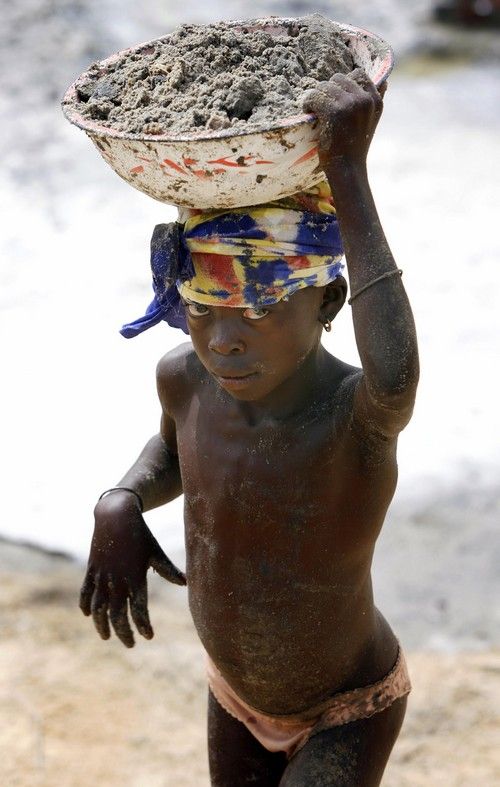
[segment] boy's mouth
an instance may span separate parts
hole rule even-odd
[[[236,372],[229,373],[225,371],[223,372],[214,372],[214,375],[219,383],[226,388],[237,389],[245,387],[250,382],[257,377],[258,373],[254,372],[244,373],[240,372],[236,373]]]

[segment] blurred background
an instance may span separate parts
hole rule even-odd
[[[75,620],[74,602],[92,532],[92,511],[99,492],[115,484],[160,424],[154,374],[157,360],[185,337],[164,324],[129,342],[117,333],[122,324],[141,315],[150,300],[149,241],[154,224],[177,218],[175,208],[161,204],[132,189],[105,164],[83,132],[68,124],[59,108],[64,89],[91,63],[121,49],[166,33],[182,22],[206,22],[271,15],[294,16],[315,12],[374,31],[392,44],[397,59],[368,166],[380,214],[414,309],[420,342],[422,377],[414,419],[400,438],[398,490],[377,549],[374,572],[376,599],[406,646],[416,653],[435,654],[426,665],[430,695],[435,689],[428,664],[460,664],[489,655],[485,675],[500,670],[493,658],[500,641],[499,443],[500,425],[497,378],[500,327],[498,201],[500,174],[500,33],[494,26],[496,2],[468,3],[475,13],[458,13],[458,4],[387,0],[348,2],[245,2],[144,0],[141,5],[125,0],[19,0],[14,4],[1,3],[1,45],[0,298],[2,371],[2,502],[0,563],[5,589],[2,617],[6,660],[29,654],[37,661],[8,672],[1,700],[9,714],[12,758],[3,783],[92,784],[81,774],[50,782],[51,769],[84,751],[82,742],[65,739],[66,722],[80,710],[63,711],[76,684],[48,711],[47,684],[55,691],[69,656],[61,643],[73,637],[85,658],[103,659],[103,643],[93,641],[89,622]],[[98,785],[206,784],[204,765],[193,776],[183,770],[190,750],[182,737],[168,753],[159,742],[157,770],[144,770],[154,733],[151,726],[125,743],[130,767],[119,776],[96,765]],[[183,565],[182,500],[147,515],[147,520],[171,558]],[[499,762],[484,771],[484,759],[452,778],[417,766],[408,782],[403,768],[387,784],[490,784]],[[324,343],[343,360],[358,364],[349,308],[344,309]],[[110,662],[92,683],[95,689],[107,668],[133,673],[150,658],[164,659],[156,645],[130,654],[109,643]],[[175,597],[179,616],[166,622],[180,630],[178,647],[168,642],[173,663],[185,666],[195,645],[182,601]],[[195,666],[185,706],[198,702],[203,681]],[[26,674],[37,675],[46,692],[37,699],[25,687]],[[157,666],[157,678],[170,684],[184,679]],[[61,734],[47,741],[49,719],[59,718]],[[165,775],[162,757],[179,765],[174,776]],[[153,583],[153,600],[169,594],[170,590]],[[202,721],[196,722],[192,740],[202,740]],[[479,691],[478,717],[484,718],[483,696]],[[452,705],[464,701],[450,689]],[[41,655],[50,638],[50,658]],[[425,686],[420,687],[423,712]]]

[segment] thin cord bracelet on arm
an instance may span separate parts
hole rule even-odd
[[[356,291],[348,300],[348,305],[352,304],[353,300],[366,290],[377,283],[388,277],[398,274],[402,276],[403,272],[402,269],[396,269],[385,273],[369,282]]]
[[[138,492],[130,488],[126,487],[114,487],[104,491],[99,497],[98,500],[99,501],[112,492],[117,491],[126,491],[131,493],[136,496],[139,503],[141,513],[143,512],[144,508],[142,499]]]

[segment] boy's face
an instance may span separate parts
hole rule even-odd
[[[325,288],[308,287],[293,294],[288,301],[282,301],[259,310],[230,307],[207,306],[197,303],[184,301],[190,334],[195,351],[202,364],[221,386],[235,398],[244,401],[260,401],[278,388],[295,374],[308,354],[318,345],[322,329],[321,310]]]

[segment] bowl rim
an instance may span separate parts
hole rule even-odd
[[[61,102],[62,112],[69,122],[88,133],[97,136],[130,141],[168,143],[203,141],[207,142],[246,136],[266,134],[302,125],[314,123],[317,119],[316,115],[311,113],[301,113],[284,118],[269,125],[255,126],[250,130],[229,128],[225,129],[175,134],[153,134],[131,133],[114,129],[84,117],[75,107],[75,99],[79,83],[87,76],[92,66],[106,67],[118,59],[131,52],[139,52],[172,36],[173,32],[118,51],[104,59],[94,63],[81,73],[65,92]],[[375,76],[374,83],[377,87],[387,80],[394,67],[394,51],[387,41],[371,31],[346,23],[329,20],[335,24],[351,37],[375,40],[383,46],[381,50],[385,55],[382,62],[382,66]],[[305,17],[287,17],[272,16],[247,20],[221,20],[229,27],[234,27],[255,25],[260,27],[269,26],[273,23],[282,27],[297,21]]]

